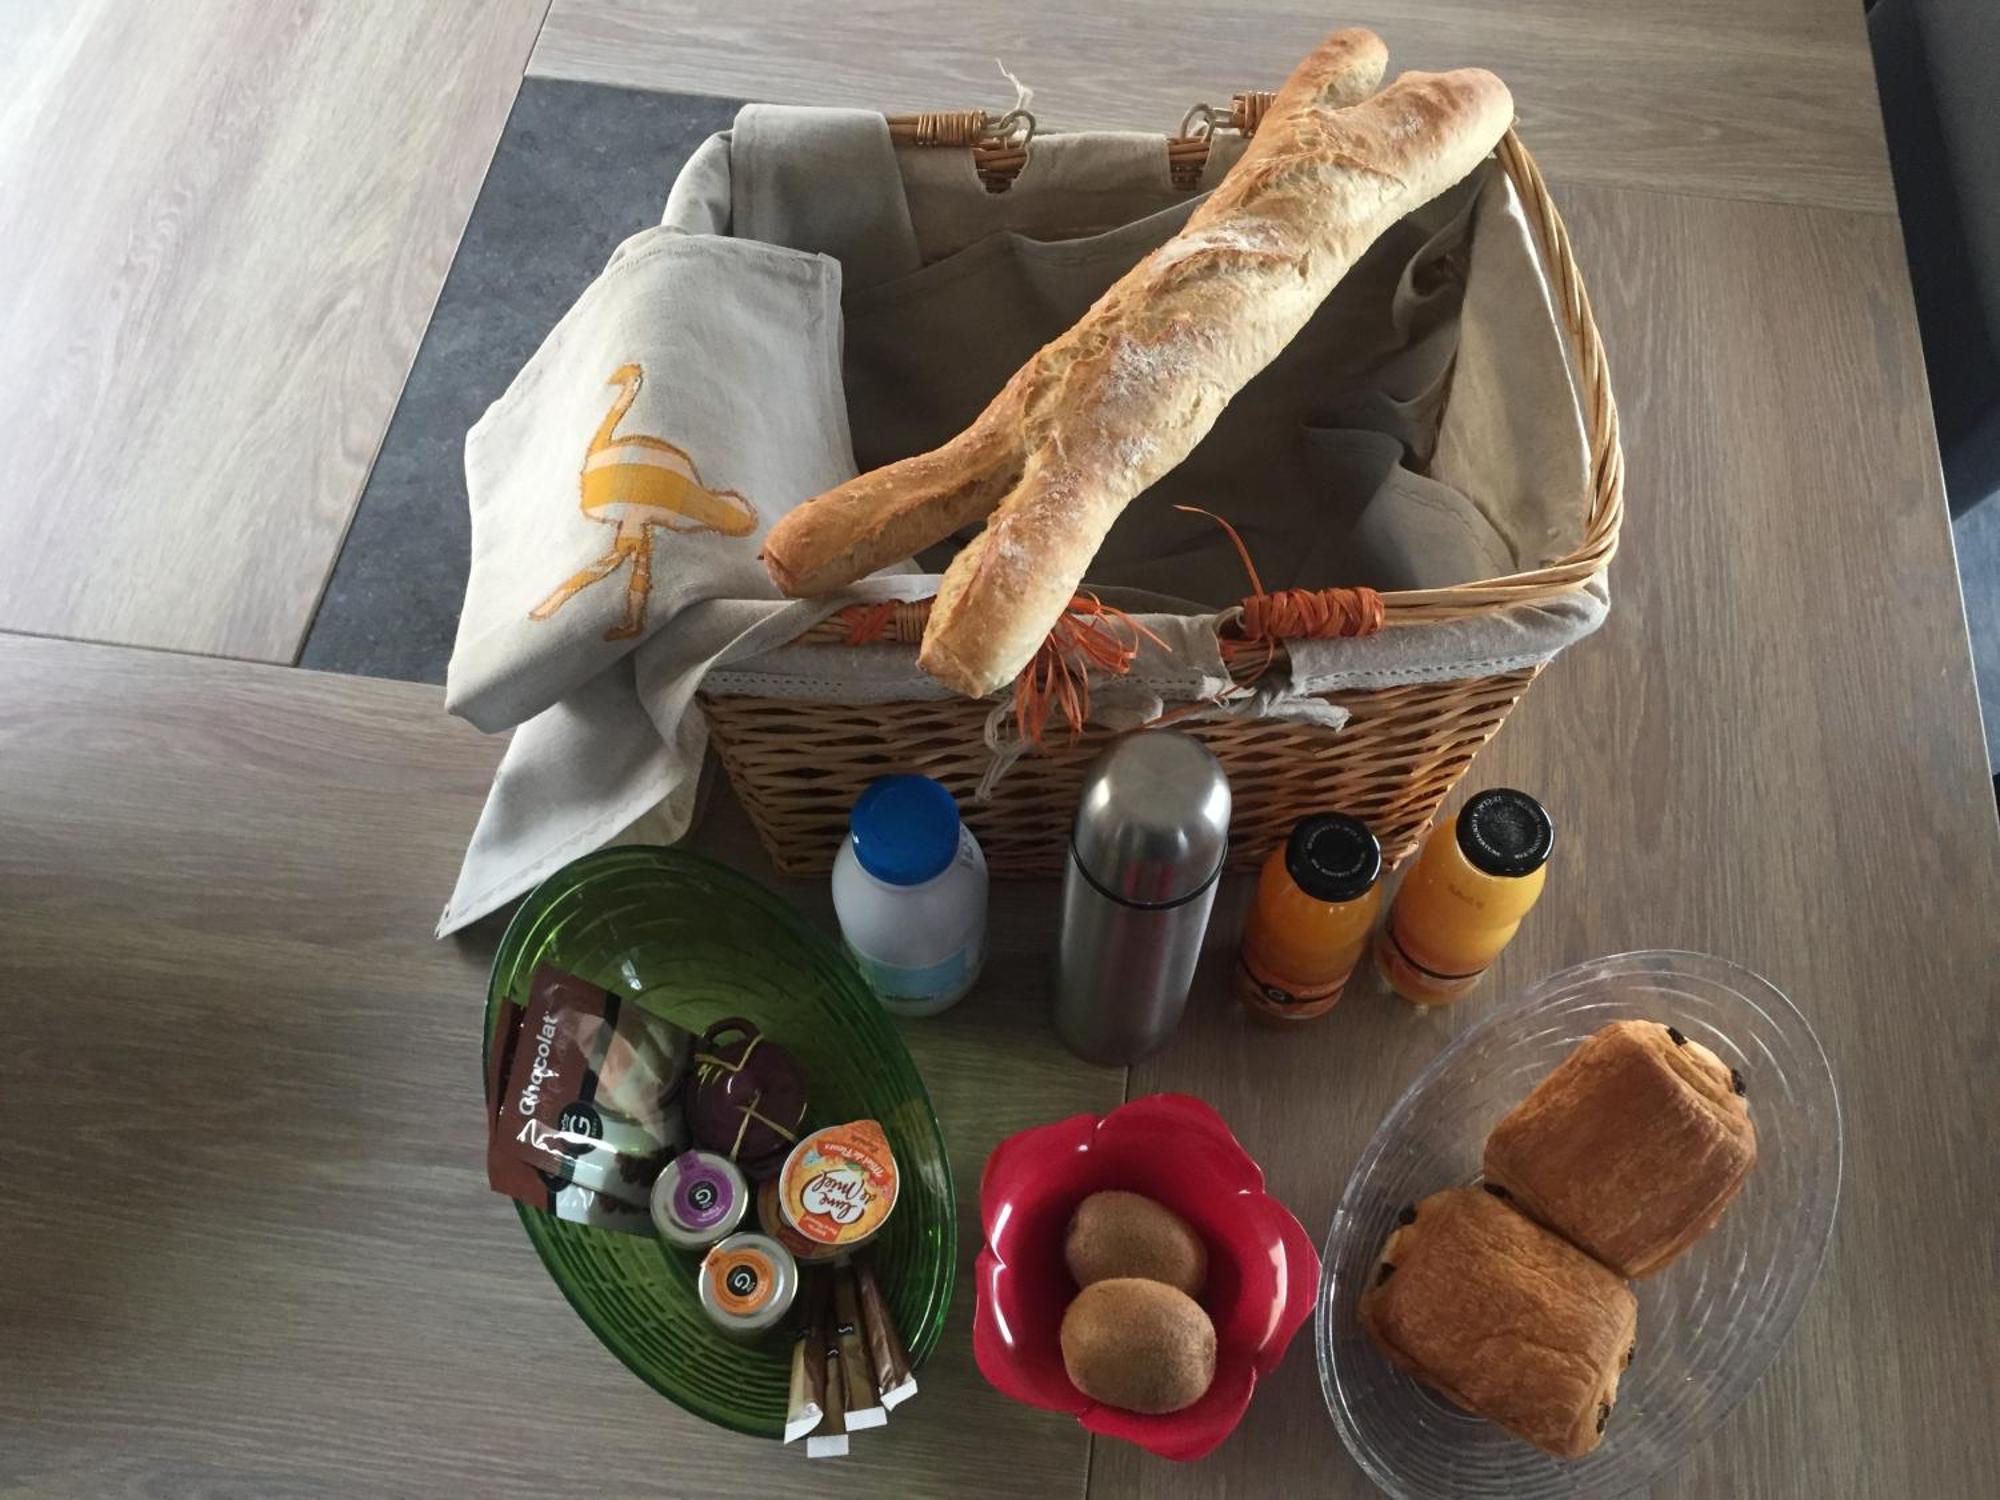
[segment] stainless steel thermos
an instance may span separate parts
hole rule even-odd
[[[1227,847],[1232,802],[1226,776],[1213,754],[1197,740],[1168,730],[1149,730],[1126,735],[1104,752],[1087,772],[1067,855],[1056,989],[1056,1028],[1067,1047],[1089,1061],[1126,1064],[1154,1052],[1171,1037],[1186,1001]]]

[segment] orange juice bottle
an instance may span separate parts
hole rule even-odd
[[[1337,1004],[1348,978],[1364,952],[1380,906],[1381,846],[1362,821],[1338,813],[1300,819],[1284,846],[1272,852],[1263,865],[1237,968],[1235,992],[1257,1018],[1281,1023],[1306,1020],[1323,1014]]]
[[[1374,948],[1377,965],[1400,996],[1421,1006],[1450,1003],[1470,991],[1512,938],[1542,891],[1554,836],[1551,820],[1536,799],[1514,789],[1493,789],[1471,797],[1454,820],[1439,823],[1428,836],[1417,861],[1403,882]]]

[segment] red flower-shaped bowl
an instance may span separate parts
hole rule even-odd
[[[1292,1214],[1264,1191],[1264,1175],[1212,1108],[1190,1095],[1160,1094],[1137,1099],[1102,1117],[1081,1115],[1017,1134],[1000,1144],[986,1162],[980,1194],[985,1244],[977,1260],[974,1350],[981,1372],[1000,1392],[1038,1408],[1075,1413],[1087,1430],[1127,1440],[1170,1460],[1197,1460],[1217,1447],[1237,1426],[1260,1376],[1272,1371],[1312,1308],[1320,1276],[1316,1249]],[[1058,1341],[1062,1316],[1077,1289],[1064,1264],[1063,1240],[1074,1207],[1091,1192],[1116,1188],[1146,1195],[1179,1214],[1205,1239],[1210,1271],[1200,1299],[1217,1328],[1215,1382],[1195,1405],[1170,1415],[1143,1415],[1093,1402],[1069,1381]]]

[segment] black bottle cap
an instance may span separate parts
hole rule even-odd
[[[1285,862],[1288,874],[1301,889],[1317,900],[1328,902],[1349,902],[1363,896],[1378,882],[1382,871],[1382,854],[1378,840],[1361,820],[1342,814],[1325,814],[1303,818],[1295,825],[1286,845]]]
[[[1493,876],[1515,878],[1530,875],[1547,861],[1553,848],[1554,830],[1549,816],[1536,799],[1518,790],[1499,788],[1477,793],[1463,806],[1455,825],[1459,848],[1473,867]]]

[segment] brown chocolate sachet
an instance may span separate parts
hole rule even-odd
[[[876,1385],[882,1406],[891,1410],[917,1393],[917,1385],[906,1349],[890,1315],[868,1259],[862,1258],[854,1262],[853,1273],[860,1306],[862,1329],[874,1371]]]
[[[526,1005],[506,1007],[488,1052],[489,1182],[497,1191],[567,1220],[651,1235],[647,1203],[653,1181],[667,1161],[686,1144],[684,1122],[672,1104],[689,1044],[686,1033],[599,986],[545,964],[534,973]]]
[[[874,1374],[864,1344],[855,1275],[849,1267],[843,1266],[835,1271],[835,1334],[845,1386],[845,1423],[848,1431],[853,1432],[886,1425],[889,1414],[880,1399]]]

